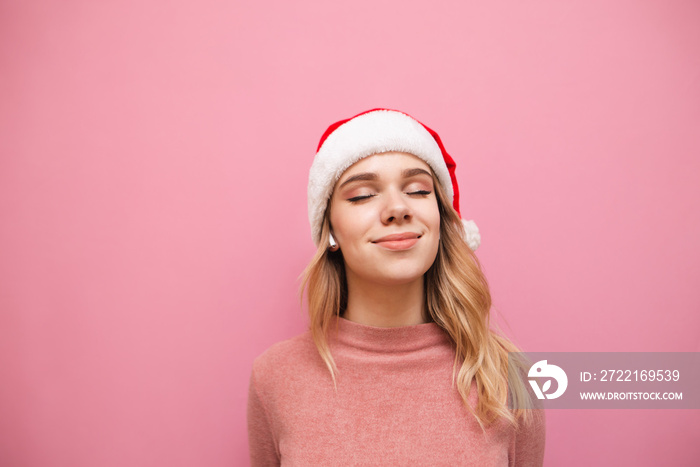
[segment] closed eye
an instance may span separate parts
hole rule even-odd
[[[351,198],[348,199],[349,202],[356,202],[360,201],[364,199],[367,199],[377,195],[372,194],[371,195],[359,196]]]
[[[376,196],[376,194],[372,194],[370,195],[366,195],[349,198],[347,201],[354,203],[370,198]],[[410,195],[415,195],[426,196],[431,194],[432,192],[431,191],[423,190],[420,190],[412,192],[406,193]]]
[[[420,190],[418,191],[417,191],[409,193],[409,194],[414,195],[414,194],[425,195],[423,196],[428,195],[432,193],[431,191],[424,190]]]

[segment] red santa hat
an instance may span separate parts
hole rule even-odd
[[[459,213],[459,191],[455,171],[456,164],[444,147],[437,133],[407,114],[396,110],[378,108],[363,112],[351,118],[339,121],[331,125],[322,136],[309,174],[308,195],[308,213],[314,242],[318,246],[321,241],[320,235],[324,213],[336,182],[345,170],[361,159],[370,155],[393,151],[410,153],[425,161],[433,170],[453,207]],[[478,228],[474,220],[463,220],[466,241],[472,250],[476,250],[481,242]]]

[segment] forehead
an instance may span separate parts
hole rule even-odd
[[[340,184],[346,179],[355,174],[363,172],[368,172],[385,173],[389,174],[393,172],[400,173],[403,169],[416,167],[424,169],[430,173],[431,167],[424,161],[418,157],[409,153],[397,152],[386,152],[365,157],[352,165],[342,173],[338,180]]]

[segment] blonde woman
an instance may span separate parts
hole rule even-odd
[[[310,327],[306,333],[272,346],[254,361],[248,404],[248,431],[252,465],[326,466],[351,465],[540,466],[544,456],[545,422],[542,409],[509,409],[508,401],[519,401],[519,407],[532,407],[518,374],[523,370],[508,365],[508,353],[519,351],[512,343],[489,328],[490,299],[489,287],[474,252],[481,241],[475,222],[461,220],[455,166],[436,132],[401,111],[376,108],[331,125],[322,137],[308,177],[308,207],[313,239],[318,249],[304,273],[300,292],[307,291]]]

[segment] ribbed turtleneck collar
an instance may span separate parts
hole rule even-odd
[[[365,351],[381,353],[401,353],[412,352],[443,345],[450,345],[449,336],[435,323],[428,323],[408,326],[394,327],[378,327],[360,324],[341,317],[331,325],[331,335],[336,325],[338,330],[337,338],[339,344]]]

